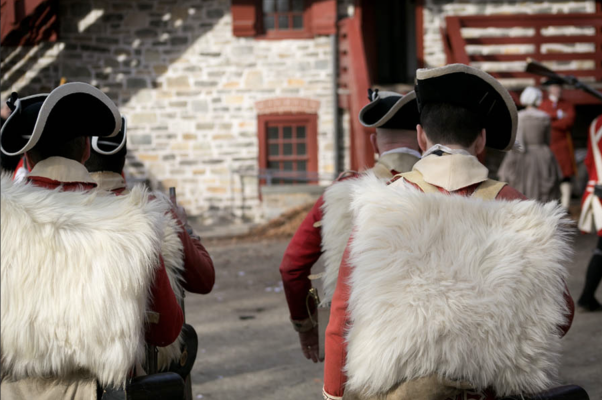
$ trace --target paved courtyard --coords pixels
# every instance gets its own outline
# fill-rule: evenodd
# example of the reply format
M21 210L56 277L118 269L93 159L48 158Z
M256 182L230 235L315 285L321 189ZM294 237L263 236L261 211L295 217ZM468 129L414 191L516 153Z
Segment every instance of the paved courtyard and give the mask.
M216 270L216 285L213 292L207 296L189 295L186 304L188 322L194 325L199 335L199 352L193 375L193 398L200 399L241 400L321 399L323 364L314 364L303 358L299 347L297 334L291 328L278 268L288 241L265 241L233 244L210 242L207 246L214 259ZM581 385L588 390L591 400L602 400L602 313L577 313L572 327L564 340L564 352L560 376L564 382ZM577 236L575 244L575 256L570 268L569 287L574 298L579 295L586 266L596 241L595 236ZM602 290L598 290L598 298L602 300ZM320 263L315 271L323 269Z

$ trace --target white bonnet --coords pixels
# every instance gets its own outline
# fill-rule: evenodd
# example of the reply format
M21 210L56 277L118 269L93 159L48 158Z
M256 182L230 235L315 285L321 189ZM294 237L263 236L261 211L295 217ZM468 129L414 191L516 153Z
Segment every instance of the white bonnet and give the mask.
M534 87L529 86L523 90L520 97L520 101L521 105L526 106L537 106L541 103L542 97L542 91Z

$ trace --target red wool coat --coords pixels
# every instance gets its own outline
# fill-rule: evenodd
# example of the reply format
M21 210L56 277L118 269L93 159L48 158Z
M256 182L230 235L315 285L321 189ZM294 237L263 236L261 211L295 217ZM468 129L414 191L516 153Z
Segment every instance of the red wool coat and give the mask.
M320 222L323 217L322 208L324 204L323 196L320 196L292 238L285 252L280 266L280 270L291 319L297 321L301 321L309 318L306 303L306 297L312 286L309 276L313 266L318 260L322 253L321 245L322 241ZM339 181L357 178L360 174L354 173L336 180Z
M330 319L326 334L326 350L324 372L324 391L331 396L336 397L343 396L347 378L343 370L346 361L347 351L347 344L345 340L346 329L349 325L347 308L350 294L350 287L348 283L351 275L351 269L349 262L350 247L349 243L344 254L340 269L336 288L331 305ZM507 184L498 194L496 200L526 200L525 196ZM570 327L574 313L574 302L566 289L566 298L570 311L569 324L562 328L565 334ZM479 184L466 187L453 193L470 197ZM495 400L495 393L487 391L484 399L478 395L480 400ZM439 191L446 194L451 194L443 188L438 187ZM463 399L462 395L458 395L457 400Z
M579 224L583 231L588 232L592 226L596 229L597 235L602 237L602 225L586 219L588 213L593 214L589 217L594 220L599 219L601 214L598 205L601 201L594 194L594 187L600 183L602 176L599 176L596 166L595 157L593 151L595 147L602 155L602 138L595 135L602 127L602 116L600 116L592 122L588 132L587 151L586 157L584 163L587 169L589 179L582 198L582 213ZM592 127L594 134L594 140L592 140L591 133ZM582 225L586 225L586 221L588 226L583 227Z
M576 172L576 167L573 144L571 136L571 130L575 120L575 110L573 105L568 102L561 99L557 103L553 103L549 98L542 101L539 109L547 113L551 119L551 133L550 148L554 153L559 164L564 178L572 177ZM559 110L561 110L562 118L559 118Z

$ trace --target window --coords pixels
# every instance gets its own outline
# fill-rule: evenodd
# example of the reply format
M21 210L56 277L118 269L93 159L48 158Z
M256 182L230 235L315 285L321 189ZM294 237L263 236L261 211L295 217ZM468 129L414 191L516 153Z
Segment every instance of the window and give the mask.
M273 184L277 185L288 184L301 184L317 182L317 114L288 114L286 115L259 115L259 139L260 143L259 154L259 163L263 184Z
M336 0L232 0L232 8L231 6L233 34L238 37L255 37L259 39L296 39L309 38L319 35L330 35L336 33L337 16L336 11Z
M304 29L304 0L262 0L263 6L262 10L263 14L263 27L266 32L273 31L288 31L293 30L298 31Z

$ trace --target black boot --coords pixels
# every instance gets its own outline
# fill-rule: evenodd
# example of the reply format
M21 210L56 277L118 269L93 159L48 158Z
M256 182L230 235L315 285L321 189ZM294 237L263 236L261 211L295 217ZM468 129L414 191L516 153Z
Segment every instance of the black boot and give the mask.
M597 288L602 278L602 251L596 249L590 261L586 274L586 279L584 288L581 296L578 301L578 305L587 311L602 311L602 305L598 302L594 296Z

